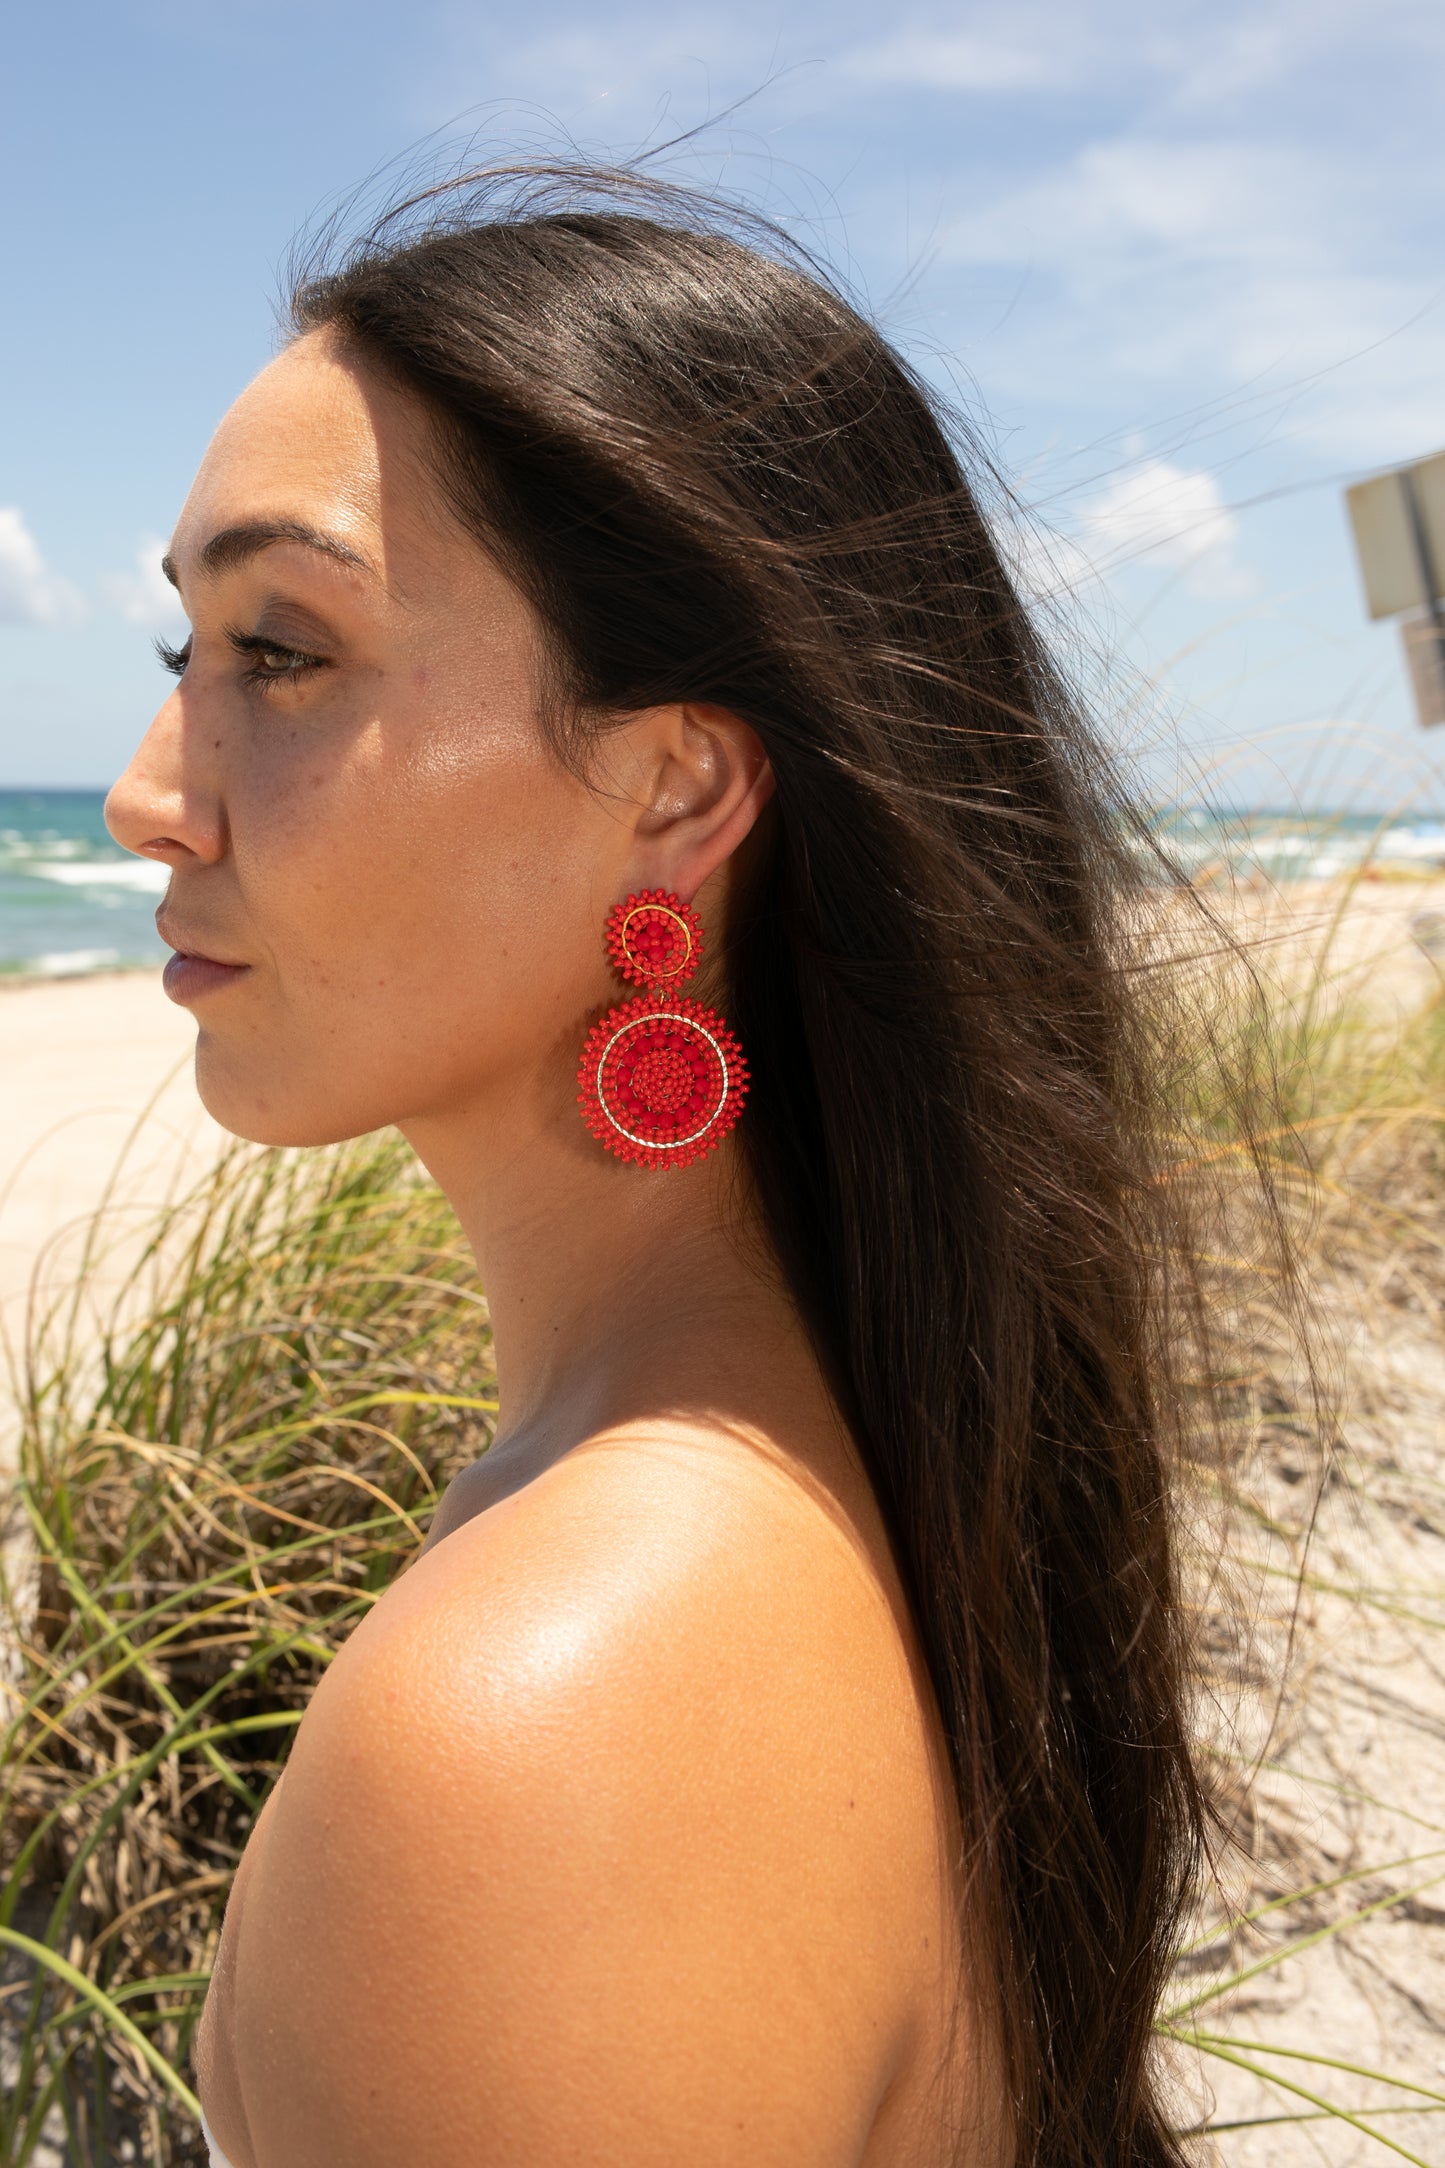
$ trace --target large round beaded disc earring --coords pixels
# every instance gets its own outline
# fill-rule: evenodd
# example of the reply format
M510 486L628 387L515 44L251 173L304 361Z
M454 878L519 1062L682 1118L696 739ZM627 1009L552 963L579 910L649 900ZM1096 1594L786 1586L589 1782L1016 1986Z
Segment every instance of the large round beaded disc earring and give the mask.
M578 1101L590 1134L619 1158L651 1168L686 1166L711 1152L737 1124L748 1087L748 1073L741 1047L723 1018L715 1011L674 991L695 974L702 957L703 935L698 915L674 894L657 889L630 895L610 911L605 928L607 955L619 977L646 990L611 1008L591 1029L583 1046L578 1073Z

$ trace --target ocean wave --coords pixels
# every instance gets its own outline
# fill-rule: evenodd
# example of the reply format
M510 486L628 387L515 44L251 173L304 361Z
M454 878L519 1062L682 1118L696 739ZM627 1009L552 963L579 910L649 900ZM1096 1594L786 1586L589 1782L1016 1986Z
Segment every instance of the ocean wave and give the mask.
M139 859L51 859L32 856L11 868L26 875L69 887L123 889L146 893L161 894L169 883L170 870L165 864Z
M121 952L114 949L78 949L48 953L30 959L25 968L25 976L53 979L87 975L116 968L123 963Z
M1156 829L1157 841L1182 874L1199 881L1254 877L1273 882L1327 881L1374 871L1427 877L1445 871L1445 823L1437 816L1391 823L1364 816L1218 814L1194 810L1162 818Z
M0 858L24 861L35 857L72 858L81 856L94 848L87 839L68 837L50 829L35 835L27 835L13 828L0 829Z
M105 827L103 791L48 792L0 789L0 975L5 981L62 979L125 969L157 967L166 954L154 928L154 908L169 879L167 867L122 852Z
M1439 862L1445 861L1445 825L1432 823L1414 827L1394 827L1379 838L1376 856L1387 862L1397 862L1421 860Z

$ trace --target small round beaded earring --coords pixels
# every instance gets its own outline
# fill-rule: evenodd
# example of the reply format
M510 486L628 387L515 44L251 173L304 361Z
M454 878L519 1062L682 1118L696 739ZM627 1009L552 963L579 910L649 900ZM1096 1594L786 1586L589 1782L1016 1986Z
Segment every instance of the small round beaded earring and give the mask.
M685 1166L710 1153L737 1124L748 1088L748 1071L739 1043L720 1014L671 990L693 977L702 958L703 934L697 914L674 894L657 889L630 895L610 911L605 928L607 956L621 979L646 990L611 1008L591 1029L583 1046L578 1073L578 1102L590 1134L619 1158L651 1168Z

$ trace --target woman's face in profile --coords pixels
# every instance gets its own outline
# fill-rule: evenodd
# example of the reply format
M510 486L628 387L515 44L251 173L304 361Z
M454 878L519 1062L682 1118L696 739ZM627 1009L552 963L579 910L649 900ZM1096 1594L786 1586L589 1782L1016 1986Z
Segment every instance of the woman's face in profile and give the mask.
M456 521L434 479L427 420L415 400L342 361L324 333L292 345L245 392L220 425L177 524L169 558L192 628L181 676L107 804L116 839L174 868L157 922L178 955L167 988L197 1013L199 1090L214 1116L240 1134L269 1143L314 1143L458 1110L551 1070L570 1078L581 1015L609 992L599 933L605 909L626 886L632 831L549 751L539 724L540 626L532 608Z

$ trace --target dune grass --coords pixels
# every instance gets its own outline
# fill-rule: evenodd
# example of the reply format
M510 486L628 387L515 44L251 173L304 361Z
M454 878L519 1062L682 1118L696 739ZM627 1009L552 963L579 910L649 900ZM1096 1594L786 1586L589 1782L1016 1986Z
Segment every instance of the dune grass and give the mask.
M1268 2164L1445 2159L1445 2065L1438 2052L1445 1962L1445 1760L1409 1767L1412 1741L1445 1736L1445 1463L1431 1368L1445 1322L1445 1009L1440 980L1417 958L1410 987L1342 939L1355 884L1253 927L1254 999L1221 978L1198 1067L1181 1080L1180 1166L1208 1159L1219 1178L1208 1286L1218 1309L1212 1384L1225 1415L1214 1456L1195 1470L1193 1506L1206 1533L1196 1560L1207 1749L1234 1844L1223 1853L1158 2027L1184 2076L1203 2159ZM1222 1072L1267 1079L1268 1126L1239 1128L1239 1101L1216 1087ZM1350 1735L1368 1727L1395 1753L1365 1785ZM1261 1228L1250 1164L1266 1160L1279 1239ZM1421 1374L1413 1396L1399 1387L1414 1365Z
M319 1155L235 1151L157 1226L96 1348L81 1334L81 1289L36 1327L22 1390L23 1435L6 1593L13 1654L0 1752L1 2163L29 2168L44 2140L76 2163L201 2160L187 2058L230 1876L309 1695L336 1648L410 1554L447 1479L486 1446L494 1407L487 1312L454 1220L398 1142L384 1137Z
M383 1137L317 1154L237 1150L157 1223L100 1329L87 1322L84 1280L33 1329L20 1388L23 1428L4 1591L10 1650L0 1741L0 2167L201 2162L188 2055L232 1870L311 1691L340 1642L412 1554L447 1478L486 1446L495 1408L486 1308L453 1218L397 1141ZM1235 1844L1202 1899L1159 2035L1192 2071L1252 2075L1243 2106L1182 2108L1216 2159L1285 2127L1418 2162L1445 2158L1445 2084L1423 2069L1384 2070L1237 2014L1270 1976L1445 1885L1445 1815L1390 1854L1321 1849L1275 1782L1301 1748L1294 1681L1318 1603L1417 1621L1421 1635L1445 1632L1445 1586L1369 1581L1319 1553L1319 1500L1362 1479L1337 1431L1327 1356L1309 1359L1275 1265L1279 1229L1259 1231L1255 1171L1263 1158L1310 1288L1367 1283L1375 1302L1432 1301L1445 1249L1445 1009L1430 1001L1391 1021L1331 968L1327 925L1304 971L1274 979L1263 1002L1217 974L1213 1026L1177 1083L1179 1181L1208 1166L1216 1191L1211 1398L1227 1419L1195 1469L1198 1602L1212 1755ZM1273 1126L1250 1128L1223 1071L1266 1079Z

